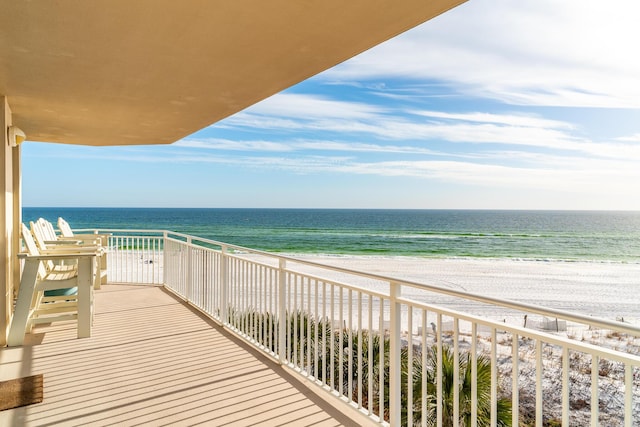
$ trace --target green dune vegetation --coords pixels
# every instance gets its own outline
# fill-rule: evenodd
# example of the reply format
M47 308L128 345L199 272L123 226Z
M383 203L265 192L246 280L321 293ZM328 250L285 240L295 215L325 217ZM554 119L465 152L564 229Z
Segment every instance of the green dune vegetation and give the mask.
M286 342L287 359L326 385L354 401L361 401L363 407L371 409L378 414L382 403L384 418L388 420L389 394L389 357L390 341L387 335L342 327L334 328L327 319L314 319L304 312L287 313ZM408 407L413 408L412 425L421 425L422 417L426 416L428 425L436 426L437 406L437 392L436 377L438 356L436 345L427 348L424 357L420 347L415 345L410 361L408 347L404 345L401 352L402 424L407 426L409 420ZM444 427L471 426L471 379L472 359L469 352L459 352L459 420L453 420L454 378L454 353L452 348L443 344L442 357L442 423ZM277 317L271 313L260 313L253 311L229 312L229 322L261 345L274 352L278 342ZM491 365L488 357L480 353L476 358L477 374L477 402L478 426L489 426L491 407ZM511 426L511 400L503 395L497 402L497 426ZM412 371L412 402L407 402L409 370L410 362ZM423 397L423 378L426 379L426 396Z

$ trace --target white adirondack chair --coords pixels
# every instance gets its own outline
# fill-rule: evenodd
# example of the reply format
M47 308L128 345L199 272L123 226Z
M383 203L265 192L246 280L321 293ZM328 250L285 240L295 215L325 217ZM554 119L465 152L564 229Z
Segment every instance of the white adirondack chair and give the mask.
M74 234L67 221L60 217L59 217L57 222L60 233L58 239L75 241L79 240L83 242L92 242L101 246L103 250L99 259L99 263L101 274L101 284L106 284L107 280L107 262L109 239L109 234ZM51 231L55 234L53 227L48 221L46 221L51 228Z
M72 230L67 221L60 216L57 221L58 227L62 238L67 239L87 240L92 241L99 240L99 243L104 247L108 247L108 234L74 234ZM51 226L51 227L53 231L53 226Z
M25 261L14 313L10 327L7 342L9 346L22 345L26 333L31 331L34 325L41 323L48 323L65 320L77 320L78 338L90 337L93 312L93 279L96 260L96 252L80 248L74 252L69 251L56 254L41 254L28 228L21 223L21 233L27 252L17 255ZM53 264L52 260L74 260L73 268L60 269Z
M45 244L58 245L62 245L88 243L95 245L97 245L96 239L88 240L87 241L79 239L67 239L62 236L58 236L55 231L52 224L48 221L41 217L35 223L31 223L32 233L34 230L34 226L35 226ZM37 240L35 242L39 244Z
M106 248L101 245L102 240L96 236L93 240L85 239L81 240L73 239L59 239L55 232L51 223L43 218L39 218L36 222L30 222L31 231L39 250L41 254L56 254L67 251L76 251L80 248L97 252L98 268L96 272L95 288L100 289L101 285L106 283L107 277Z

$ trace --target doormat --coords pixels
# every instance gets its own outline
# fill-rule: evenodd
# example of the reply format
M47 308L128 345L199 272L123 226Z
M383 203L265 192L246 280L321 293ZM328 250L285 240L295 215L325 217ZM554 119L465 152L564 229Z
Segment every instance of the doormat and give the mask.
M0 410L5 410L19 407L42 402L43 400L43 374L4 381L0 381Z

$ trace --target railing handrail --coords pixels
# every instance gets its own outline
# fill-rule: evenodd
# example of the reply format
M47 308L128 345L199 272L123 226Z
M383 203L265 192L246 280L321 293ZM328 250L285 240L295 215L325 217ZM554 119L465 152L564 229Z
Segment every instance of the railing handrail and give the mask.
M127 233L146 233L150 234L153 233L162 234L168 230L154 229L110 229L88 228L83 228L81 229L73 229L73 232L88 232L96 234L101 234L118 232Z
M576 350L579 350L600 356L605 356L610 359L618 362L627 363L629 362L640 367L640 355L625 353L604 347L588 343L575 340L568 340L543 331L538 331L515 325L501 322L443 307L404 298L396 298L400 303L417 307L436 310L444 315L446 315L496 329L498 331L513 333L530 338L540 339L546 343L564 345Z
M167 232L167 236L177 236L181 238L190 240L189 244L195 247L204 247L195 243L198 242L228 248L246 253L254 254L295 263L375 280L388 283L395 283L416 289L429 291L450 296L522 311L594 326L604 329L611 329L640 337L640 326L610 320L546 307L542 307L517 301L486 296L470 292L457 290L429 284L346 268L326 264L273 253L182 233L165 230L123 229L84 229L79 231L113 232L142 233L150 234L154 233L163 234ZM356 287L356 285L341 284L351 287Z

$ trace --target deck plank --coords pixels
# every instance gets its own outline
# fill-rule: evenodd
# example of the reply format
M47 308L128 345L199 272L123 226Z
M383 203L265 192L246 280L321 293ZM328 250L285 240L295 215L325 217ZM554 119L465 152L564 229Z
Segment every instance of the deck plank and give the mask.
M159 287L120 285L105 285L95 296L96 314L91 338L77 339L74 322L65 322L37 327L25 346L0 350L0 380L44 373L44 399L42 403L0 412L0 426L59 426L72 425L165 426L207 425L214 426L270 426L293 425L326 426L357 425L354 421L325 402L296 381L278 365L200 315Z

